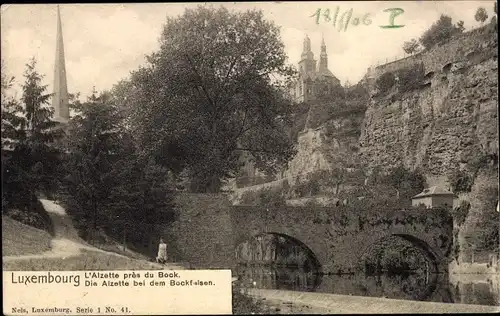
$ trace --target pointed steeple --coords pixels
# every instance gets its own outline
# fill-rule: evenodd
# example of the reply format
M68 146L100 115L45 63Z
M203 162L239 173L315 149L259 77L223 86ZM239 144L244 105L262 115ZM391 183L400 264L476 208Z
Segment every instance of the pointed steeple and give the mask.
M68 94L65 61L63 37L62 32L62 26L59 6L57 6L57 29L56 50L56 54L54 70L54 87L52 101L52 105L54 109L54 120L65 124L69 119L69 115Z
M320 56L319 71L326 71L328 68L328 56L326 50L326 45L324 39L324 37L322 37L321 50Z

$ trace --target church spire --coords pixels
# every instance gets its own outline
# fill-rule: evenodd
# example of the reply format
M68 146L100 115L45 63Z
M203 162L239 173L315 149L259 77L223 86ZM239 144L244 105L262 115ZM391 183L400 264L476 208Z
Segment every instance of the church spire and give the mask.
M303 46L303 51L301 56L301 60L307 60L305 59L313 60L314 58L313 54L311 50L311 43L310 38L306 35L304 39Z
M52 101L52 105L54 109L54 119L59 122L66 123L69 119L69 112L68 97L67 82L65 62L64 47L62 31L62 26L59 6L57 6L57 29L56 50L56 54L54 70L54 87Z
M320 72L328 69L328 56L326 50L326 45L324 39L324 37L322 37L321 50L320 57L319 70Z

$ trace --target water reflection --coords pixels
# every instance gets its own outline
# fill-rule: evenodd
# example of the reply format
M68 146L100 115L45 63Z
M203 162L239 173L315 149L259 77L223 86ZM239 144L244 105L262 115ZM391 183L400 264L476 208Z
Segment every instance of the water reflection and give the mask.
M266 289L277 289L303 291L316 291L321 283L322 276L316 273L299 268L289 268L266 266L250 266L240 265L237 269L237 274L241 280L246 281L250 284L254 283L256 287Z
M467 304L496 305L500 305L500 274L464 274L462 275L451 275L450 280L451 288L456 302Z
M378 275L370 276L361 274L351 275L321 275L311 272L307 272L302 269L273 266L245 266L241 265L236 270L241 279L258 288L304 291L310 291L360 296L382 297L398 299L452 303L460 303L490 305L500 305L498 285L498 279L494 282L490 281L473 283L469 280L455 281L453 285L445 275L419 273L392 276L384 275Z

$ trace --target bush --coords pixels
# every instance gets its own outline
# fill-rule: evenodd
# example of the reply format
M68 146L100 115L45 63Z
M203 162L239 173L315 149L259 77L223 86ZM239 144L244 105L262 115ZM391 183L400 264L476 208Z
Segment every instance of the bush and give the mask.
M477 250L492 251L499 251L500 212L496 210L498 203L498 185L492 185L485 188L479 194L478 198L483 204L476 217L477 221L476 227L473 230L471 237L471 241L475 246Z
M467 173L463 171L457 171L453 173L448 177L452 188L453 192L457 193L470 192L474 181L473 177Z
M313 176L308 176L308 180L307 178L304 182L296 182L296 183L292 188L292 189L298 197L304 197L316 195L320 192L320 187L319 180L318 180L314 178L310 178Z
M376 86L379 91L383 94L387 93L394 86L396 82L394 74L391 72L387 72L383 74L376 80Z
M402 166L397 166L399 167L394 168L385 176L381 180L382 184L388 185L398 192L399 192L399 199L406 202L410 202L412 197L417 194L421 192L425 188L426 184L425 178L422 173L418 170L413 170L415 171L408 170Z
M232 289L232 314L237 315L263 314L269 314L269 309L265 304L261 304L258 300L250 296L240 284L234 281Z
M365 101L369 99L369 94L366 88L361 84L357 84L346 91L346 99L352 101L352 100L356 100ZM364 105L366 104L362 103L360 103Z
M462 32L462 28L459 26L453 25L451 17L444 15L441 15L439 20L434 23L428 30L424 32L420 39L420 43L427 49L431 48L437 44L445 41L450 38L454 35Z
M407 54L413 54L419 51L420 49L420 44L416 39L412 39L409 41L404 42L403 49Z
M467 217L471 206L469 202L465 201L462 201L459 207L453 209L452 211L452 215L457 225L460 226L464 223Z
M424 71L423 64L418 64L411 67L398 70L396 75L398 78L398 88L400 92L406 92L411 91L418 88L424 77Z
M286 204L286 200L284 196L281 193L281 191L277 192L270 189L264 189L266 190L262 190L259 194L259 204L264 205L272 205L277 206Z
M52 221L50 217L43 207L42 203L38 200L36 196L32 195L30 198L28 193L28 196L21 200L13 201L9 204L9 209L3 209L3 213L12 218L24 224L46 231L53 236L54 230Z
M258 197L256 192L248 190L249 191L245 191L242 193L241 202L243 204L249 205L256 204L258 200Z

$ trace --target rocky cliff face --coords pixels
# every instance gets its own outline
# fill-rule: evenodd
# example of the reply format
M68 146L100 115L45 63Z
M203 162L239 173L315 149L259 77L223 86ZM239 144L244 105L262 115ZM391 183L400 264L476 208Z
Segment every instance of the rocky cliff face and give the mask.
M299 134L297 145L297 153L293 159L289 162L288 167L284 174L284 177L289 177L294 178L318 170L323 170L328 169L331 167L323 150L326 146L325 127L320 127L320 128L304 131Z
M482 156L498 156L498 53L498 37L495 29L487 26L482 28L463 34L422 53L372 69L361 83L351 89L341 98L310 105L307 115L301 123L297 146L297 155L289 163L287 169L276 178L286 178L292 186L295 178L322 170L333 170L338 167L349 168L355 158L361 158L359 165L364 171L377 167L389 169L402 164L409 169L420 169L426 177L428 185L449 185L449 175L459 170L470 171L470 166ZM382 76L389 73L395 74L395 83L383 93L376 85ZM419 76L407 72L405 78L400 70L418 68ZM404 86L404 80L412 80L410 88ZM267 185L250 187L255 191Z
M400 66L405 67L418 64L423 65L424 76L417 89L401 93L397 84L388 93L382 94L372 85L372 95L365 115L360 141L360 152L369 167L391 167L401 164L410 169L419 168L426 174L429 184L445 184L450 170L465 169L477 155L498 154L498 67L497 50L498 42L497 33L483 27L472 34L465 34L419 55L412 60L404 60ZM385 72L398 68L392 65Z
M306 121L304 130L299 134L297 145L297 155L289 162L288 167L284 174L285 177L295 177L315 172L321 170L332 170L338 167L347 168L351 163L351 158L355 155L357 155L359 138L368 96L364 87L356 86L346 92L342 99L333 100L329 102L315 104L311 104Z

